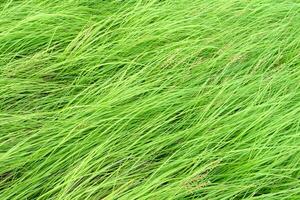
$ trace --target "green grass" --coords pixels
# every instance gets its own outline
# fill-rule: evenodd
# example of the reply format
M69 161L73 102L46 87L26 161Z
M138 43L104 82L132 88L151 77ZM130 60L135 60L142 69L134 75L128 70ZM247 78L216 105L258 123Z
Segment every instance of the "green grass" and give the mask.
M65 200L103 199L130 200L197 199L212 200L231 199L300 200L300 0L130 0L126 1L74 0L0 0L0 200L60 199Z

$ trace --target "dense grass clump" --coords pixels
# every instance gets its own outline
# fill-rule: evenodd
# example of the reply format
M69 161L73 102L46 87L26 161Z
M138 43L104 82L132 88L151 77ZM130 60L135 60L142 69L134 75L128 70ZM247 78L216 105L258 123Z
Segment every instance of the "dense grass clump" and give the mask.
M0 0L0 200L59 199L63 200L104 199L128 200L199 199L215 200L224 199L300 199L300 1L296 0L132 0L125 1L74 0Z

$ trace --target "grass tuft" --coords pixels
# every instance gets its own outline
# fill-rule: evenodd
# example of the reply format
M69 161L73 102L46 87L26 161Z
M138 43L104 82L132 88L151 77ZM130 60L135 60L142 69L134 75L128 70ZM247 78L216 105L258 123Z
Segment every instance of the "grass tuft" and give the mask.
M183 0L130 0L126 1L56 0L1 0L0 5L0 200L45 199L79 200L86 199L150 200L165 199L273 199L283 200L300 199L300 34L300 2L296 0L197 0L193 1Z

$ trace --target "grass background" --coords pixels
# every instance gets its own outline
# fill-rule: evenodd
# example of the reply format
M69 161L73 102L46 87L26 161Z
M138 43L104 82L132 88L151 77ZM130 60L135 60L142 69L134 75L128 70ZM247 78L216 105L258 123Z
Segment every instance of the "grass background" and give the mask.
M143 199L147 200L174 199L300 199L300 30L300 0L172 0L130 0L126 1L66 0L0 0L0 200L40 199L120 199L126 200Z

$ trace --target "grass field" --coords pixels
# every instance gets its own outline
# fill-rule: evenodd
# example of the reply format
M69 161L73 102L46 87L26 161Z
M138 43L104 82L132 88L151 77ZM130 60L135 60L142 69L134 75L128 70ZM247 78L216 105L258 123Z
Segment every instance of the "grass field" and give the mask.
M0 0L0 200L7 200L101 200L181 200L188 199L221 200L225 199L300 200L300 0L292 0L119 0Z

